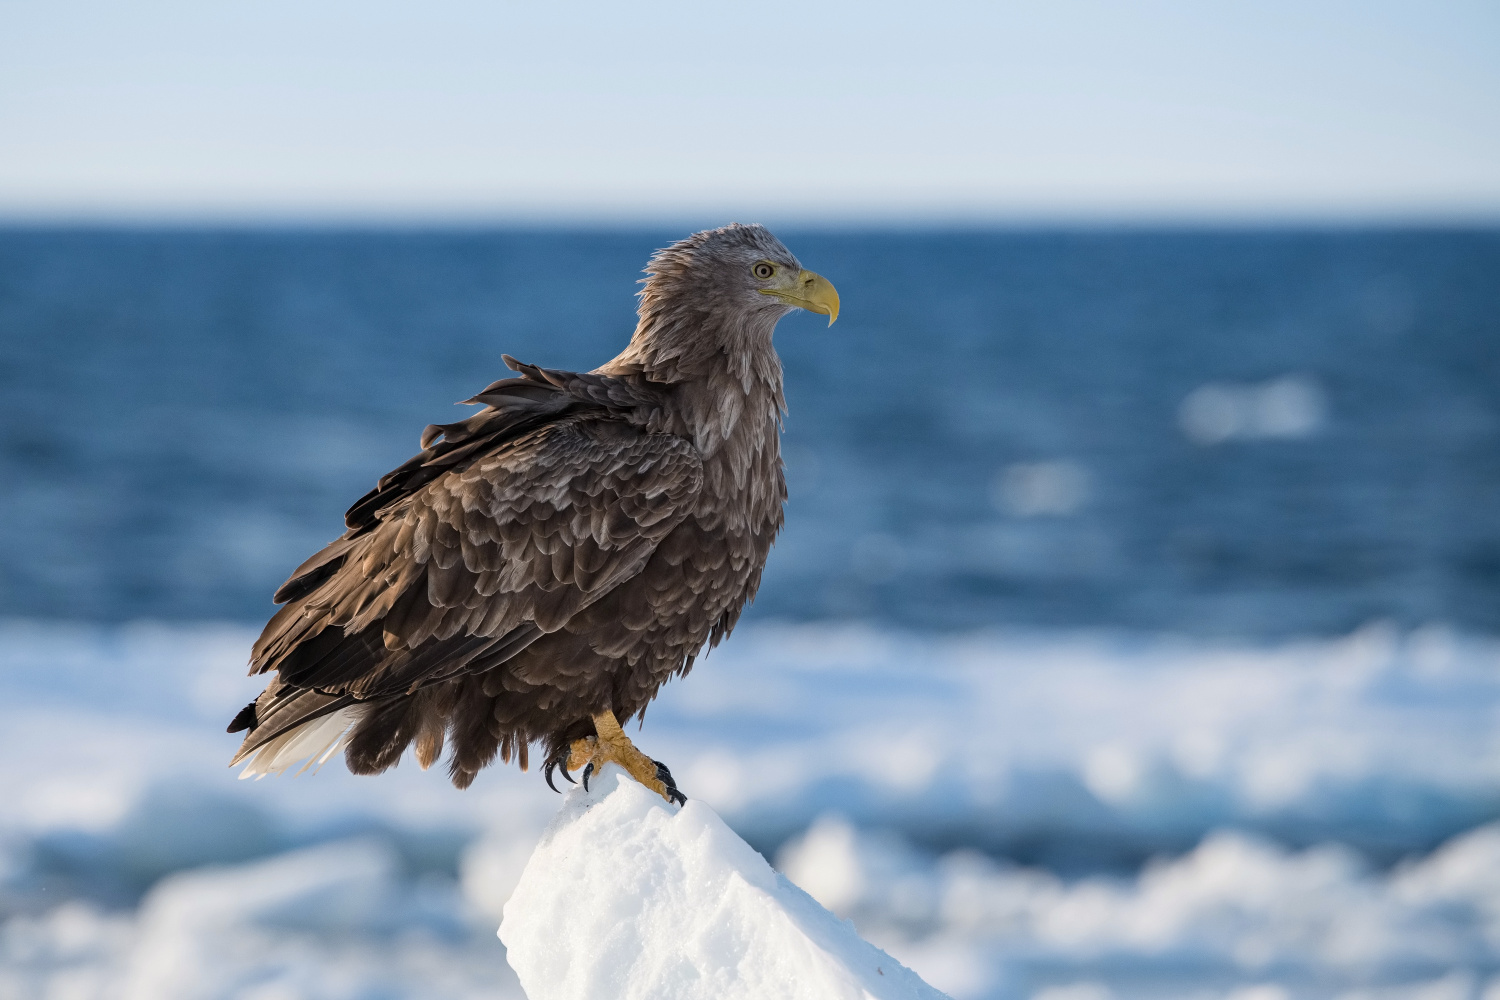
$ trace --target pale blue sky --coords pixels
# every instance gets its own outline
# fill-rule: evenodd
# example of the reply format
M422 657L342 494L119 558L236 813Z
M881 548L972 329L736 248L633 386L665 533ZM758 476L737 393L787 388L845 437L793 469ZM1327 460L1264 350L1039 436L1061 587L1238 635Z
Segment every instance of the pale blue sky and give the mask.
M1500 2L1247 2L849 3L658 3L329 0L0 0L0 216L417 219L621 219L711 214L777 219L1500 218Z

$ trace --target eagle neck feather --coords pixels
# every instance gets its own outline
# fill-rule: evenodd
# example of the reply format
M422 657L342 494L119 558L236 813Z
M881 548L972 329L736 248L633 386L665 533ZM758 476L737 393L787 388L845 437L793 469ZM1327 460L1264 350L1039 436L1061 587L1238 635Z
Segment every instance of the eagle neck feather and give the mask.
M772 345L773 328L785 309L761 309L749 313L729 308L675 307L648 293L642 296L640 321L627 349L597 372L612 375L637 374L671 388L687 430L705 459L717 454L728 441L744 438L755 449L775 442L785 404L780 361Z

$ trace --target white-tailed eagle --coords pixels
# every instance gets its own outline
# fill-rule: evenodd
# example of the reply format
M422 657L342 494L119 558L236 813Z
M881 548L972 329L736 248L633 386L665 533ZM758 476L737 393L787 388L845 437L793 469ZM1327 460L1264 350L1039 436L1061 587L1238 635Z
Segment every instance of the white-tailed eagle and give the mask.
M347 512L345 534L301 565L274 595L281 607L253 647L251 673L275 673L262 694L236 716L228 731L247 731L234 763L250 758L245 774L279 773L299 761L322 762L341 749L354 773L373 774L395 765L410 744L424 769L447 749L452 783L465 788L495 756L527 766L530 743L542 744L548 784L555 769L591 772L611 760L666 797L681 799L668 770L635 749L619 723L642 713L662 683L689 670L699 652L726 637L757 588L769 549L782 524L786 488L779 448L783 372L771 340L777 321L795 307L837 318L838 293L761 226L733 225L695 235L652 256L639 298L639 324L622 354L591 372L570 372L505 361L520 376L497 381L468 401L484 407L466 420L426 428L419 454L387 475Z

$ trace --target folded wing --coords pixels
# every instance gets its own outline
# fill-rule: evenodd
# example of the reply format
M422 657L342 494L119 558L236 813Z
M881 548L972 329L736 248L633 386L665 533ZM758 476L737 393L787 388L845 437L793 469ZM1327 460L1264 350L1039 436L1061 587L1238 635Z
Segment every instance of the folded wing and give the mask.
M441 694L447 680L496 668L638 573L662 539L684 519L702 483L702 466L695 447L681 436L650 429L649 396L639 386L519 366L528 377L497 383L475 398L488 408L465 421L427 430L423 452L389 475L346 516L350 531L299 567L275 597L286 604L268 624L252 653L252 672L277 672L262 695L231 724L231 731L250 729L234 762L257 755L247 773L278 771L302 758L325 757L346 744L351 770L368 773L390 767L414 738L423 767L438 757L453 705Z

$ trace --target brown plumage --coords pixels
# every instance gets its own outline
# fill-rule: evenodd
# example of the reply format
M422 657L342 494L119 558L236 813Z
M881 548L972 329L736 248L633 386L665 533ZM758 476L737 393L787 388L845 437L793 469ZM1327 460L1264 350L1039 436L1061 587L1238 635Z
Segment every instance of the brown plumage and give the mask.
M593 735L596 715L639 716L664 682L690 669L698 652L727 636L758 585L768 550L781 526L786 489L778 447L783 381L771 334L780 317L797 306L837 317L837 294L762 227L733 225L693 236L653 256L640 297L638 326L622 354L593 372L575 374L505 360L520 376L497 381L468 401L485 407L464 421L426 428L419 452L348 510L345 534L300 566L274 596L282 605L253 648L251 673L276 672L264 692L231 723L230 732L249 730L234 762L256 755L246 773L278 772L297 760L325 758L341 746L355 773L377 773L395 764L412 742L424 768L446 749L453 784L465 788L496 755L527 765L529 744L540 742L553 767L565 761L571 743Z

